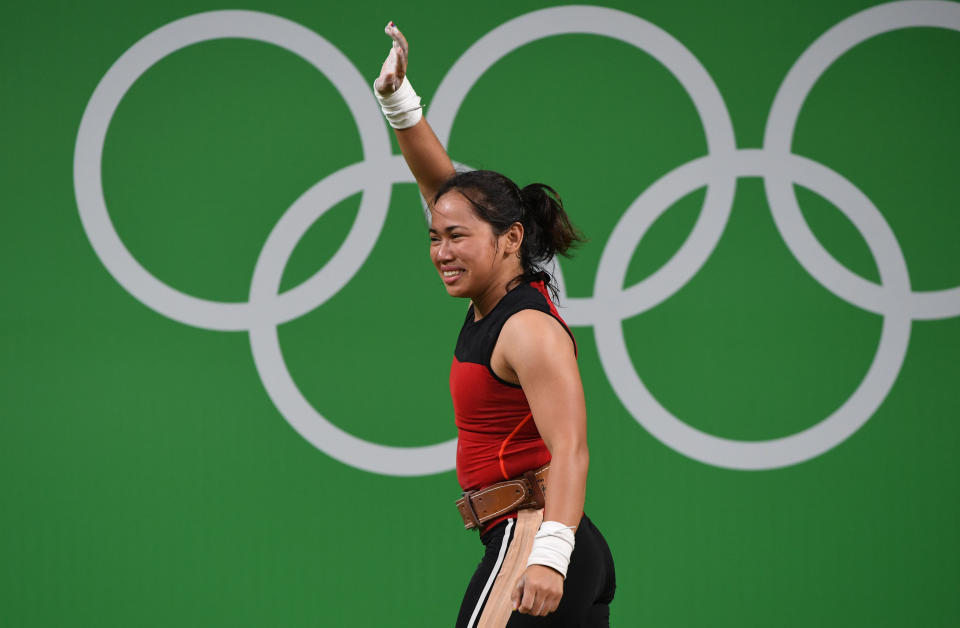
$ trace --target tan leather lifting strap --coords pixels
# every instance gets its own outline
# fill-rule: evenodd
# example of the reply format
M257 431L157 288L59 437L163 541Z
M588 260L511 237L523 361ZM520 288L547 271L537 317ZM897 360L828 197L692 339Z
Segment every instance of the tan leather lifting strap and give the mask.
M524 572L532 547L534 539L543 519L543 509L527 509L519 511L513 537L507 551L499 573L496 578L476 628L504 628L509 620L513 611L511 597L517 582Z

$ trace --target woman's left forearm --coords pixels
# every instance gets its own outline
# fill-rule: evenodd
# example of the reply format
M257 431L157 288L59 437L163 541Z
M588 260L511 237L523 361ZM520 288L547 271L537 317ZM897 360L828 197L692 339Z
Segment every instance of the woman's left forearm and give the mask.
M554 444L551 453L552 458L546 484L544 521L557 521L574 528L578 526L583 513L589 457L586 441Z

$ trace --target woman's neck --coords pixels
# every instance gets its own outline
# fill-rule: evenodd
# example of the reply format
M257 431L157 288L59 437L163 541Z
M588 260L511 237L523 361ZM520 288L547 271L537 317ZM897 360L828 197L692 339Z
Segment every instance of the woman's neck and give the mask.
M491 312L497 304L507 293L511 289L520 284L514 280L523 274L523 269L519 267L515 268L511 268L509 272L502 273L496 280L490 282L485 290L479 295L471 299L474 309L474 321L479 320Z
M495 285L491 285L483 294L473 298L472 302L474 309L474 321L479 320L488 314L504 296L507 292L505 284L500 283Z

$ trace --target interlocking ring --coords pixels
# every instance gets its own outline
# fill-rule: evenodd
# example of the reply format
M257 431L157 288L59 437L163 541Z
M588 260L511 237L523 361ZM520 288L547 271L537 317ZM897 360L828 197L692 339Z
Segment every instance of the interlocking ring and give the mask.
M674 74L690 96L706 132L708 154L676 168L643 191L619 220L601 255L592 298L567 298L559 266L555 266L566 318L571 325L594 326L601 363L616 393L635 419L660 441L684 455L711 465L736 469L772 469L803 462L828 451L857 431L881 405L899 374L907 349L912 321L952 317L960 314L960 286L936 291L912 291L903 254L893 232L873 203L854 185L828 167L790 152L798 113L812 86L829 66L852 47L876 35L901 28L926 26L960 30L960 4L941 1L906 1L876 6L849 17L827 31L800 56L785 78L773 102L762 149L737 149L730 117L716 85L690 51L668 33L639 17L603 7L573 6L544 9L512 19L481 38L458 59L438 87L428 118L445 146L458 111L470 88L496 61L525 43L560 34L594 34L621 40L650 54ZM284 418L308 441L340 462L375 473L404 476L437 473L453 469L456 440L422 447L391 447L365 441L342 430L317 412L297 389L282 357L276 326L317 308L343 288L367 259L384 225L392 184L414 182L401 156L392 154L386 129L363 77L339 50L315 33L289 20L252 11L216 11L182 18L151 33L123 53L95 88L80 124L74 158L74 182L81 221L95 252L115 279L138 300L163 315L183 323L212 330L248 330L254 360L268 394ZM256 263L247 303L228 303L200 299L173 289L146 271L127 250L110 221L101 185L101 161L106 130L123 95L150 66L187 45L224 37L256 39L291 50L325 74L342 93L358 125L364 160L329 175L298 198L271 231ZM862 382L842 406L818 423L794 435L765 441L736 441L701 432L669 413L644 386L628 355L621 322L657 306L683 287L705 264L725 230L738 177L762 177L775 224L798 263L829 291L855 306L884 316L877 352ZM879 285L864 279L837 262L816 239L803 218L792 189L795 183L814 191L840 209L863 236L880 272ZM679 199L706 185L707 191L702 210L689 236L666 264L637 284L623 289L629 260L648 228ZM329 209L360 190L364 193L355 222L336 254L311 278L280 294L282 272L301 237Z

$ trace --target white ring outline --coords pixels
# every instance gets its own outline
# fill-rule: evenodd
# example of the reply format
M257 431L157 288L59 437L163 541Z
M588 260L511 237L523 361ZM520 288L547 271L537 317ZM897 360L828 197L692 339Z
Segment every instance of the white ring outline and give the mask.
M152 309L178 322L201 328L224 331L244 331L250 328L254 318L249 303L221 302L198 298L175 290L152 275L133 257L116 232L107 209L102 186L102 159L104 143L111 120L124 95L149 68L170 54L189 45L222 38L243 38L274 44L301 57L330 79L343 96L357 124L365 160L383 163L392 159L392 149L377 107L371 100L366 82L357 70L339 50L316 33L290 20L258 12L230 10L196 14L169 23L147 35L122 54L98 83L81 119L74 155L74 186L81 222L93 248L109 272L129 293ZM345 284L352 274L342 281L330 275L332 269L345 268L356 272L375 244L375 239L367 242L363 230L367 223L383 223L389 203L391 182L377 179L366 185L357 217L346 239L331 260L311 278L282 296L276 322L289 320L320 304L329 297L331 284Z
M760 441L739 441L715 436L694 428L675 417L659 403L645 387L630 359L623 334L621 313L610 309L606 318L595 322L594 327L599 356L610 383L623 404L639 423L661 442L690 458L719 467L744 470L774 469L806 461L833 448L850 436L869 419L886 397L898 374L906 353L912 321L902 309L886 313L877 352L866 375L854 393L832 414L815 425L787 437ZM705 182L718 171L730 176L765 176L771 171L786 165L795 173L796 182L819 193L841 210L866 238L884 283L892 293L909 293L909 281L901 250L887 224L866 196L844 178L822 165L796 155L787 156L785 163L772 161L767 150L742 149L732 156L706 156L678 168L647 189L630 208L615 228L599 264L595 293L606 301L613 301L625 278L630 256L607 254L618 246L619 241L640 240L648 227L677 200L690 193L689 183L699 178ZM647 201L648 196L657 198L656 206Z

